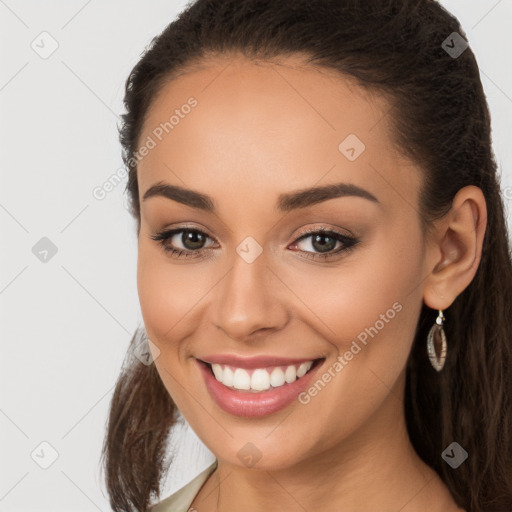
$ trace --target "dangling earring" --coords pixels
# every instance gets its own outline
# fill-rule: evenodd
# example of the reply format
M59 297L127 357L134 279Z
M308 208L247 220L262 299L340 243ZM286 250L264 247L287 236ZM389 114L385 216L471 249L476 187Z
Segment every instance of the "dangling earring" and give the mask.
M441 371L445 363L446 358L447 346L446 336L443 328L443 324L445 320L442 310L438 310L439 313L435 323L430 330L427 339L427 349L430 361L434 369L439 372ZM437 355L440 347L440 356Z

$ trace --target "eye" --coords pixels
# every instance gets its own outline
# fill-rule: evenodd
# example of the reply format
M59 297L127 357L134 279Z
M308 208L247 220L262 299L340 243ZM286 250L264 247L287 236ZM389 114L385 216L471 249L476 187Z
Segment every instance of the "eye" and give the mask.
M177 229L163 231L151 236L153 240L158 241L163 248L165 252L170 254L175 257L180 258L188 258L200 256L204 249L203 245L207 239L211 239L207 234L197 229L185 228L179 228ZM182 248L174 246L177 243L181 243L184 247Z
M295 248L301 246L298 251L305 254L301 257L308 259L312 259L325 260L331 258L339 257L343 253L349 252L359 241L358 239L332 230L327 230L315 228L304 233L289 247ZM203 256L207 249L206 242L213 239L201 230L189 228L178 228L170 230L165 230L156 234L151 236L151 239L158 241L163 248L165 252L176 258L194 258ZM333 252L337 244L341 244L335 252ZM181 243L182 247L176 246ZM307 239L312 239L306 243Z
M358 239L332 230L327 230L315 228L308 231L297 239L291 247L299 247L302 243L302 249L299 251L305 254L302 257L309 259L325 260L339 257L343 254L348 253L359 241ZM337 244L341 244L335 252L333 252ZM314 251L320 252L311 252L310 248Z

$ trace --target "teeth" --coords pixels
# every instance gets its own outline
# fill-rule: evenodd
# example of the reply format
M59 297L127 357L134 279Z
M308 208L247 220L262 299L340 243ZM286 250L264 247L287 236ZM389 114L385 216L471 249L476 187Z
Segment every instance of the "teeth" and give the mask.
M297 377L298 378L299 378L306 374L306 373L310 368L312 364L312 361L311 364L310 363L308 367L308 363L301 363L296 373Z
M278 387L282 386L285 382L285 378L284 373L281 368L277 368L272 371L272 372L270 376L270 384L274 387Z
M223 371L219 364L218 366L220 367L222 373L221 375L221 379L220 381L224 383L227 386L233 386L234 374L231 368L227 367L225 367Z
M223 381L223 372L222 367L218 364L213 364L211 365L215 378L219 381Z
M247 371L243 370L244 369L237 368L234 373L233 382L232 386L238 389L243 390L247 390L251 388L251 379Z
M293 366L288 366L285 372L284 376L287 383L291 383L295 381L297 376L297 371L295 367Z
M267 371L263 369L256 369L253 373L250 382L250 388L254 390L259 391L268 390L270 387L270 377Z
M286 367L277 367L266 369L247 370L240 368L235 368L225 365L221 365L215 363L211 365L216 380L220 382L226 386L241 390L248 390L254 392L264 391L273 388L281 387L287 383L291 383L305 375L313 364L313 360L296 365L290 365Z

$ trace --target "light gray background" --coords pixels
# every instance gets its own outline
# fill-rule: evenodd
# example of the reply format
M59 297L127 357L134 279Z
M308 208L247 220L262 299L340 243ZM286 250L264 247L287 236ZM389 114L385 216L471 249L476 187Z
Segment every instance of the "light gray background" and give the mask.
M100 201L91 194L122 167L116 128L117 117L121 112L124 81L145 47L187 3L182 0L164 1L28 1L0 0L1 65L0 70L0 164L1 168L0 207L1 244L0 279L1 351L0 382L0 511L105 511L109 509L99 470L99 457L112 390L133 331L142 323L136 288L136 250L135 223L125 208L124 181ZM512 7L510 0L443 0L443 4L460 19L479 64L492 115L494 148L509 209L512 198L512 68L510 59ZM185 423L177 438L180 450L166 487L167 495L183 485L214 459ZM59 251L45 263L36 258L31 249L43 237L49 238ZM39 35L46 30L59 45L56 51L44 60L30 45L39 45L40 52L51 48L51 37ZM52 461L52 448L59 456L46 470L39 466Z

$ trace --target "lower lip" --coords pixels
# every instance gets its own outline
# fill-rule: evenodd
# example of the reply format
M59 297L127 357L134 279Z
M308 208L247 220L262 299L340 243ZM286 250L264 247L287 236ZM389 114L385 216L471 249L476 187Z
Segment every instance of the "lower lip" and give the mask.
M291 383L266 391L256 393L243 390L236 390L228 387L216 380L208 365L196 359L205 381L206 386L211 395L220 408L229 413L237 416L249 418L267 416L284 408L293 402L301 392L307 388L324 361L315 361L314 365L311 370L302 377Z

